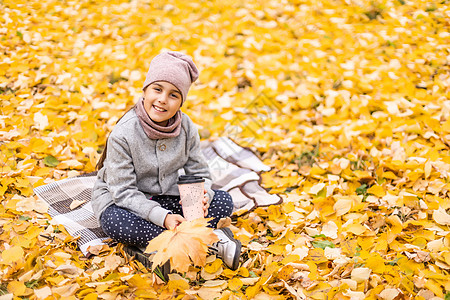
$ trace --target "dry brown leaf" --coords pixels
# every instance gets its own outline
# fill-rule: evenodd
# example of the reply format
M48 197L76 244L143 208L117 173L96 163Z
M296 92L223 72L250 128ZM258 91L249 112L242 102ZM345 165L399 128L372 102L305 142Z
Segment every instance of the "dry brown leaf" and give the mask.
M90 253L94 255L99 255L106 252L110 250L110 247L107 245L102 244L100 245L89 246L87 250Z
M54 270L58 271L59 274L68 276L72 278L76 277L81 274L82 270L81 270L73 265L60 265Z
M221 218L218 223L217 226L217 228L230 227L231 225L231 218L229 217L225 218Z
M281 281L283 282L284 286L288 291L290 293L296 298L294 299L300 300L307 299L305 295L304 295L302 291L299 292L293 288L293 287L286 283L286 281L282 280Z

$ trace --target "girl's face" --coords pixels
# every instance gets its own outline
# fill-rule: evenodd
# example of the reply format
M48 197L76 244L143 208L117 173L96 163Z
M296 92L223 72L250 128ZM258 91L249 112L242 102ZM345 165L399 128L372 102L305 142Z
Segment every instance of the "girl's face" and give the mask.
M170 83L163 81L158 81L147 86L144 92L144 107L147 113L154 122L158 125L163 126L167 126L168 120L174 116L181 106L182 100L182 94L175 86Z

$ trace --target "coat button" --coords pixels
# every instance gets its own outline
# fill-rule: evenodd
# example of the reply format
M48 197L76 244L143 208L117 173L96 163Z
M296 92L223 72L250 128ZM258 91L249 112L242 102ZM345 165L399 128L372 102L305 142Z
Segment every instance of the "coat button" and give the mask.
M163 144L159 146L159 150L161 151L165 151L166 150L166 146L167 145Z

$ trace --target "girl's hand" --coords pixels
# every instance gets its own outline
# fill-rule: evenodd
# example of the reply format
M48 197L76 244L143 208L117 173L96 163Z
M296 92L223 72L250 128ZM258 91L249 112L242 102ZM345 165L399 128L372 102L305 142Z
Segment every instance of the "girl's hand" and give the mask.
M209 201L209 197L205 188L204 193L203 204L204 216L206 217L208 215Z
M178 214L167 214L164 223L164 227L167 229L173 229L186 220L184 217Z

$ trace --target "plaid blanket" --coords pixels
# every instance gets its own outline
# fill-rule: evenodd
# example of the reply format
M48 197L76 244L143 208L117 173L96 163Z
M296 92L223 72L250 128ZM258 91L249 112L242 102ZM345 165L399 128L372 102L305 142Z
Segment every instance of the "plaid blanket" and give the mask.
M260 159L251 151L238 145L228 138L221 138L214 141L202 141L201 145L203 153L210 168L213 182L213 188L227 191L231 194L234 204L234 212L240 214L258 207L281 203L282 199L278 195L270 194L260 186L260 172L271 170L268 166L262 163ZM41 199L49 204L49 214L55 222L62 224L73 237L78 237L78 246L84 255L89 255L89 247L103 244L104 240L108 238L101 228L93 212L90 200L93 186L97 176L81 176L64 179L41 186L34 189L35 194ZM81 204L76 207L70 205L76 203Z

